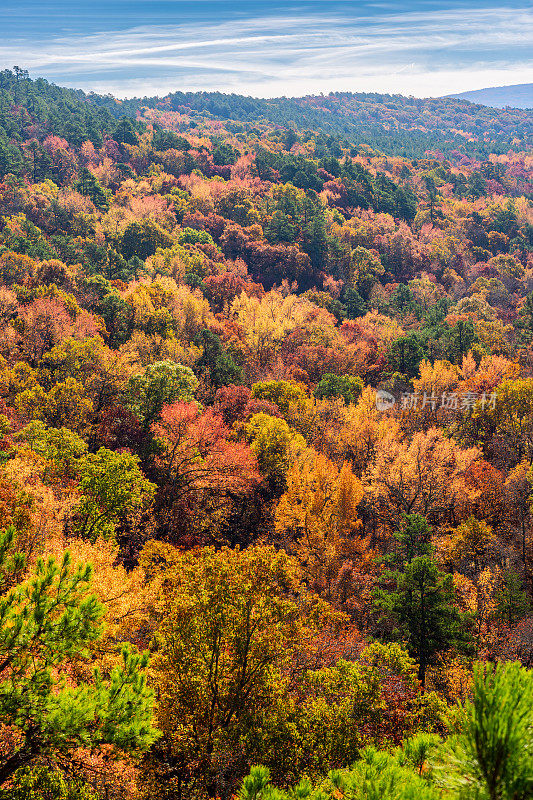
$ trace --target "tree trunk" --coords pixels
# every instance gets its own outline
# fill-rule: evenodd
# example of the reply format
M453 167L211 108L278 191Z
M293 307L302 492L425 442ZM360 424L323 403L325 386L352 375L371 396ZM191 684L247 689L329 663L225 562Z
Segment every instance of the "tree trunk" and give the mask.
M36 750L26 743L23 747L11 756L4 762L0 766L0 786L10 779L15 772L20 768L27 765L35 758L37 754Z

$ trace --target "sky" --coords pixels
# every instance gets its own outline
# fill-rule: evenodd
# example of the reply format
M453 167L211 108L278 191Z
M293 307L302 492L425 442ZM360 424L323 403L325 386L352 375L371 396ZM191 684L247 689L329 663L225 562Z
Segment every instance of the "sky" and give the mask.
M295 96L342 91L390 92L420 97L435 96L494 86L533 82L533 7L530 1L497 3L492 0L323 0L319 2L278 2L211 0L94 0L85 3L74 0L0 0L0 69L16 65L29 70L31 77L43 77L60 85L122 97L162 95L177 90L232 92L260 97Z

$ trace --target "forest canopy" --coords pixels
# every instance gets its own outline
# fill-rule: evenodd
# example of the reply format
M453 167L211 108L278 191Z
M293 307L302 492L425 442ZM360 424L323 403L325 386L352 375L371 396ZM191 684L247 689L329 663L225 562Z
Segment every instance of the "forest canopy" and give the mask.
M123 101L54 86L17 68L0 73L0 800L208 800L283 800L287 798L514 800L532 795L533 586L533 191L530 111L488 109L462 101L365 94L267 100L203 93Z

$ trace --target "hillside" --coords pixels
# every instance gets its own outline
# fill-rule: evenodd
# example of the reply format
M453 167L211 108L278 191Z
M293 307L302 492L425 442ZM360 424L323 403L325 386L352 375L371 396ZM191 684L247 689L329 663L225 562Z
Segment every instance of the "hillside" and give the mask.
M162 101L124 101L67 90L5 71L0 83L0 800L475 800L531 797L533 737L533 234L533 165L528 112L487 109L461 101L351 95L269 101L214 95L175 95Z
M259 126L262 132L279 126L321 132L356 148L366 145L379 152L413 158L423 157L426 152L443 152L452 158L462 154L484 157L491 153L505 153L509 148L529 150L533 139L533 117L531 112L515 109L497 110L450 98L420 99L378 94L331 94L326 96L265 100L215 93L174 93L166 97L123 100L61 88L41 80L31 81L23 71L17 74L6 71L0 73L0 171L19 172L29 149L21 144L33 138L39 140L49 134L60 136L76 147L87 138L98 147L102 136L121 139L117 121L123 117L152 120L154 113L162 117L167 127L188 129L209 120L232 122L247 134Z
M453 95L454 98L466 100L473 103L500 108L508 107L524 109L533 109L533 84L518 84L509 86L493 87L460 93Z
M449 98L435 98L419 99L399 95L334 93L324 96L293 98L276 98L268 100L216 93L185 93L176 92L164 98L148 98L121 101L120 113L136 114L144 108L183 113L189 109L198 114L208 114L216 119L233 120L245 123L268 122L283 126L316 129L345 138L355 145L366 144L390 154L411 157L422 156L426 150L441 150L448 152L457 149L473 153L503 152L516 138L527 148L531 146L533 129L533 117L531 113L517 109L499 110L472 105L466 101ZM113 113L117 113L117 107L107 100L96 98L95 102L103 105Z

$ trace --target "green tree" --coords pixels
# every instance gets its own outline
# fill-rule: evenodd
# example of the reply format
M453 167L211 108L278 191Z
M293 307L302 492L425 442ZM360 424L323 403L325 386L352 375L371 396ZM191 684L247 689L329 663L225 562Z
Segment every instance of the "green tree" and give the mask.
M169 130L165 130L158 126L154 126L154 132L152 144L154 150L164 151L170 149L185 151L189 150L191 146L189 142L183 137Z
M146 219L140 222L136 221L130 223L126 228L122 237L120 248L123 256L128 260L136 256L143 261L154 254L158 248L168 248L172 246L173 242L171 235L151 219Z
M27 579L21 580L25 559L15 548L15 529L11 526L0 534L0 723L15 731L15 744L10 752L3 750L0 759L0 787L18 770L45 756L61 755L66 758L78 747L94 748L108 743L123 751L146 750L155 740L158 734L152 725L152 693L146 686L147 654L140 655L127 645L123 650L123 665L113 669L108 679L95 670L92 680L77 684L68 663L89 659L91 645L101 636L102 606L89 591L92 571L89 564L73 567L69 553L65 553L60 564L52 558L39 560Z
M74 528L81 537L93 540L99 537L108 538L114 536L116 523L127 518L142 508L145 503L151 498L155 490L155 486L145 478L138 466L139 458L128 453L118 453L102 447L95 453L90 453L80 460L78 467L79 480L78 489L82 496L82 501L75 507Z
M398 338L392 342L387 351L387 361L392 370L409 377L413 377L417 374L421 362L425 356L424 351L415 332Z
M368 309L364 300L356 289L346 285L342 294L342 302L346 309L346 316L351 320L364 315Z
M270 771L267 767L254 766L244 779L237 800L321 800L333 800L342 797L352 800L439 800L443 797L440 789L431 783L422 772L427 770L427 755L436 749L439 737L418 737L408 740L404 750L398 749L393 753L379 750L371 746L366 747L360 752L359 757L349 769L335 769L330 771L328 775L314 786L307 777L303 777L298 784L287 791L283 791L272 785ZM417 764L412 761L410 753L423 756L422 767L417 769Z
M453 363L461 363L463 356L467 354L472 347L474 343L478 342L478 337L473 324L472 320L460 320L452 327L447 329L444 334L443 341L446 357Z
M117 347L126 342L131 333L132 322L131 317L131 306L115 292L109 292L100 301L97 306L97 311L103 319L105 324L109 342L112 347Z
M138 143L134 125L132 120L125 116L123 116L118 123L117 126L112 134L112 137L117 143L135 145Z
M368 299L371 290L373 286L384 272L384 268L378 256L372 251L359 245L353 251L351 255L350 272L350 281L353 286L363 298Z
M294 130L295 129L290 128L286 130L283 136L283 146L285 150L290 151L293 145L298 141L298 137Z
M403 315L410 312L415 312L417 305L413 293L407 284L403 283L399 283L392 294L390 300L391 309Z
M428 540L428 527L424 517L415 514L404 517L403 525L397 537L399 544L396 554L389 558L397 568L385 570L381 578L381 585L375 590L373 599L375 607L382 615L381 620L392 627L391 638L399 638L406 643L409 652L419 665L419 679L424 686L428 666L434 664L439 653L452 647L464 648L468 644L467 629L468 617L459 613L454 605L454 592L452 575L442 573L438 567Z
M228 143L224 142L217 144L213 151L213 163L220 166L227 165L232 165L236 163L239 153Z
M518 331L520 336L524 341L529 342L533 339L533 293L529 293L525 298L523 306L520 308L518 316L514 323L515 326Z
M272 243L287 242L291 243L295 241L298 232L297 227L291 220L289 215L278 209L274 211L264 228L265 238Z
M315 390L314 395L319 399L331 397L342 397L346 404L355 403L360 395L363 388L363 382L358 376L344 375L341 376L330 373L326 373L322 377Z
M51 769L47 766L37 766L32 768L28 767L18 770L14 775L8 790L0 790L0 800L98 800L98 796L81 780L67 777L58 769Z
M219 336L205 328L195 337L195 343L203 348L202 354L196 362L195 366L196 370L207 374L210 382L215 389L231 384L237 384L242 382L242 370L235 363L232 357L224 351Z
M194 394L198 386L198 381L190 368L169 360L153 362L141 373L131 377L126 388L125 404L139 419L146 431L158 418L164 405L179 400L189 402L194 399Z
M430 218L433 223L435 216L435 207L438 197L438 193L434 178L431 174L427 173L423 177L426 189L427 197L430 213Z
M449 761L445 774L448 784L457 791L460 797L485 798L489 800L525 800L533 796L533 673L516 663L478 664L474 670L472 698L463 708L459 721L460 733L451 740L448 747Z
M65 427L59 429L46 426L42 421L34 420L16 434L16 439L27 443L30 448L51 463L56 474L64 476L73 476L80 458L87 453L87 444L76 433Z
M402 567L407 563L412 561L415 557L426 556L431 556L433 551L431 544L431 529L425 517L420 514L414 513L412 514L404 514L401 522L400 529L394 533L394 537L398 543L394 554L388 558L392 563Z
M109 207L109 198L110 192L103 187L95 176L85 167L83 167L81 173L79 181L74 184L74 188L78 190L82 195L89 197L97 208L103 211L107 211Z
M326 223L324 212L322 206L309 205L309 209L305 208L304 212L307 217L308 213L310 218L304 228L303 233L302 249L307 252L315 269L320 270L327 268L328 251L329 247Z
M178 244L182 245L191 244L214 244L213 237L206 231L189 227L185 227L180 233L178 237Z
M306 440L284 420L264 413L259 413L252 416L244 429L245 437L250 444L252 450L256 456L261 472L268 477L273 490L280 493L284 490L287 472L293 460L306 450Z
M467 179L467 195L474 200L486 195L487 193L487 184L482 174L478 171L473 171Z

